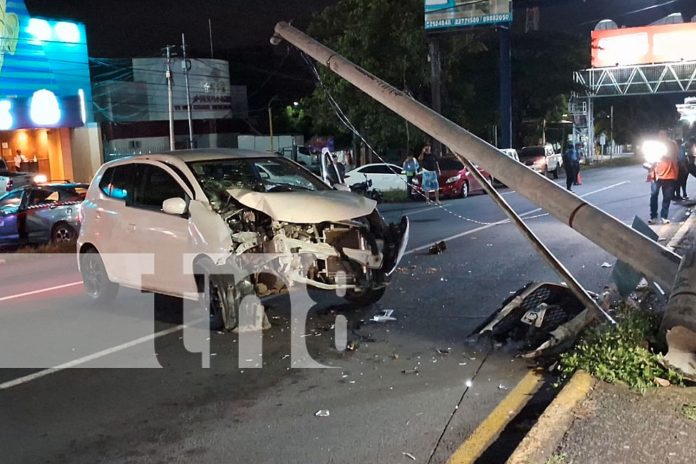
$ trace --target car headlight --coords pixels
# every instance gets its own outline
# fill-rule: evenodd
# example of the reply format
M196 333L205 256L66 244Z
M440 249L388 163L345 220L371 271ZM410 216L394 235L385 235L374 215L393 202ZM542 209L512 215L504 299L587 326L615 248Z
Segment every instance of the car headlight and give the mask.
M33 177L33 182L37 184L46 183L48 180L47 176L43 174L38 174Z
M453 183L458 181L461 179L461 175L458 175L451 177L446 180L446 183Z
M643 151L645 160L649 163L656 163L658 162L667 155L668 149L667 145L660 141L654 140L650 140L644 142L642 146L642 151Z

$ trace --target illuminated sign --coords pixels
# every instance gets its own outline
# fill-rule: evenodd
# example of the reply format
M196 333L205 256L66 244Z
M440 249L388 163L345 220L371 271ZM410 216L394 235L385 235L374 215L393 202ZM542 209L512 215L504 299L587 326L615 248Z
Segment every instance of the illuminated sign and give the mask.
M30 17L23 0L0 0L0 130L39 127L78 127L93 119L91 108L92 100L86 34L84 25L72 22Z
M512 19L512 0L425 0L425 30L432 30L483 26L504 23L510 23Z
M592 67L607 67L671 62L690 61L696 60L696 23L683 23L620 29L598 30L592 32Z

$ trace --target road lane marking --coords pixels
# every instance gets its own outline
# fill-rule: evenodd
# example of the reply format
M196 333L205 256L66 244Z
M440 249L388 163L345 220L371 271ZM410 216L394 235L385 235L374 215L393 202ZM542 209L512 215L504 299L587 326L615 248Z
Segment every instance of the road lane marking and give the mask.
M108 348L104 350L43 370L9 381L0 384L0 390L5 390L70 368L73 368L86 363L124 350L135 346L179 331L186 326L182 324L177 326L138 338L114 347ZM206 316L192 321L192 325L207 319Z
M447 462L451 464L465 464L474 463L495 440L511 420L518 414L541 385L543 381L543 377L535 371L528 371L524 377L479 425L469 437L460 445Z
M506 219L495 222L462 232L454 235L436 240L425 245L408 250L404 254L404 256L428 249L440 241L449 241L488 229L495 226L510 223L510 219ZM581 197L585 197L611 189L631 182L629 181L623 181L600 189L583 194ZM526 216L542 211L542 208L537 208L519 214L519 216L523 218ZM548 216L548 213L543 214Z
M4 297L0 297L0 302L2 302L20 298L34 295L48 292L61 289L67 288L83 284L82 280L61 285L46 288L27 292L11 295Z

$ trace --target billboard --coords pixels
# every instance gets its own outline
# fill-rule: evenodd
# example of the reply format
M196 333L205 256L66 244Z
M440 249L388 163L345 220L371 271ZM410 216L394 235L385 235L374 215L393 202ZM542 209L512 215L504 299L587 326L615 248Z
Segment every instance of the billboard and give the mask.
M592 67L608 67L673 62L690 61L696 61L696 23L672 24L619 29L597 30L592 32Z
M92 120L92 101L85 25L73 22L30 17L23 0L0 0L0 130L25 128L76 127Z
M212 59L190 59L191 67L189 71L189 85L193 119L220 119L232 117L233 109L228 61ZM162 58L137 58L132 60L134 81L143 85L147 94L150 121L163 120L168 120L167 89L165 78L166 60ZM187 118L187 106L185 78L181 59L174 59L172 63L174 118L182 120Z
M512 0L425 0L425 31L456 28L484 26L512 22Z

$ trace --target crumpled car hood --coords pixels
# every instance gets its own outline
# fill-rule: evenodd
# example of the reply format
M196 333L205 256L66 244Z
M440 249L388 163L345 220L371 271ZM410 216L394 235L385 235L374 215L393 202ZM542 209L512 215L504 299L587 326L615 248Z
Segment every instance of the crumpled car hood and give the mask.
M286 222L312 224L328 221L332 222L352 219L368 215L375 209L377 202L354 193L333 190L319 191L269 192L266 193L240 189L229 189L228 193L244 206L263 212L275 220Z

